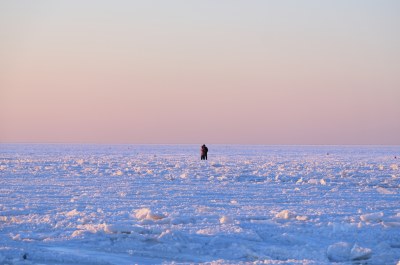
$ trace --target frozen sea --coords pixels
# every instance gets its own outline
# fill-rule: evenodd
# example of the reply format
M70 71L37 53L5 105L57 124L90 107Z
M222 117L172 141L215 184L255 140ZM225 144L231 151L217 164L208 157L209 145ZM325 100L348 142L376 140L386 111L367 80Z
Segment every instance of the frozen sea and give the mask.
M200 161L200 145L54 145L0 144L0 264L198 264L400 264L400 146L243 146L209 145L209 161Z

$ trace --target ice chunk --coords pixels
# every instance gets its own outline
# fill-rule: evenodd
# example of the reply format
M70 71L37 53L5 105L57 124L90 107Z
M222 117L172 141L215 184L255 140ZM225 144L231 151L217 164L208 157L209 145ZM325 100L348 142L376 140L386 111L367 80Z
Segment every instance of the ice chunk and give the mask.
M307 221L308 220L308 216L296 216L296 220L301 221Z
M400 222L393 222L389 221L389 222L386 221L382 223L384 227L388 228L391 227L399 227L400 229Z
M317 180L319 179L311 179L306 183L310 184L317 185L317 184L326 185L326 181L323 179Z
M342 262L350 260L352 248L350 244L346 242L339 242L329 246L327 250L327 256L330 261L335 262Z
M150 209L146 208L142 208L135 211L135 217L140 220L159 220L165 218L165 215L160 214L156 214L152 213Z
M190 243L190 238L185 234L179 231L172 231L168 229L167 230L163 232L158 236L158 240L161 242L166 243L173 244L176 246L183 244L181 245L188 245L189 241Z
M123 174L124 173L120 170L118 170L112 174L114 175L112 176L122 176Z
M148 217L151 213L150 209L146 208L143 208L135 211L135 216L136 218L141 220L143 219L147 219Z
M365 260L370 258L372 254L372 250L368 248L363 248L355 244L351 250L351 252L350 254L351 260Z
M224 175L223 175L216 178L220 181L226 181L228 178Z
M326 181L323 179L317 180L319 179L311 179L307 181L308 184L319 185L317 184L326 185Z
M233 219L231 217L227 216L222 216L219 220L221 224L228 224L233 223Z
M371 223L375 222L377 223L382 221L382 216L383 218L384 214L383 212L376 212L378 213L373 213L362 215L360 217L361 220L365 222L369 222Z
M364 248L359 246L356 244L352 245L346 242L339 242L329 246L327 252L328 259L333 262L343 262L353 260L353 261L360 260L365 260L370 258L372 254L372 250L368 248Z
M274 216L279 219L290 219L294 217L294 215L290 212L288 211L290 210L283 210Z
M319 181L316 179L310 179L309 181L308 179L308 184L313 184L314 185L319 184Z
M79 211L78 212L75 208L74 210L72 210L66 213L67 218L68 217L72 217L80 214Z
M396 194L396 192L382 187L378 187L377 190L380 194L389 194L387 195L392 194Z
M8 218L7 216L0 216L0 221L5 222L7 222Z
M107 233L119 233L130 234L132 230L132 226L124 224L113 224L111 225L105 225L104 230Z

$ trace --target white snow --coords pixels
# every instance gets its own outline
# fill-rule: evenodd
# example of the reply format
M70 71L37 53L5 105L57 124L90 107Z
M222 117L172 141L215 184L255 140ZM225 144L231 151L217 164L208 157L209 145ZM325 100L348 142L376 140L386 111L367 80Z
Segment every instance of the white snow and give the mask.
M209 161L200 161L198 146L190 145L175 146L169 145L56 145L0 144L0 265L67 264L266 264L400 264L400 181L399 160L393 158L400 155L400 147L296 146L240 146L210 145Z

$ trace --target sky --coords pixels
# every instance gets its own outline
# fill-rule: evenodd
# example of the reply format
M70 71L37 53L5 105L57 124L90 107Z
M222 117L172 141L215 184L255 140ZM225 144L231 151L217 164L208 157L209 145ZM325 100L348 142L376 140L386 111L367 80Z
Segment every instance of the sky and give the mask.
M400 0L278 1L239 1L235 0L163 1L10 1L0 0L0 143L76 143L191 144L374 145L400 145Z

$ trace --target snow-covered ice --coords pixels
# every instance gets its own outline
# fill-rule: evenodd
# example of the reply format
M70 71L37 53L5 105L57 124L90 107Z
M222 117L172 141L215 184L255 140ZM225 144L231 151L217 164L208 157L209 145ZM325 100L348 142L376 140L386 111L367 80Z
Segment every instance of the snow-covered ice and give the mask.
M54 145L0 144L0 264L252 264L400 264L400 158L400 147L296 146L238 146L210 145L209 161L200 161L199 146L189 145Z

